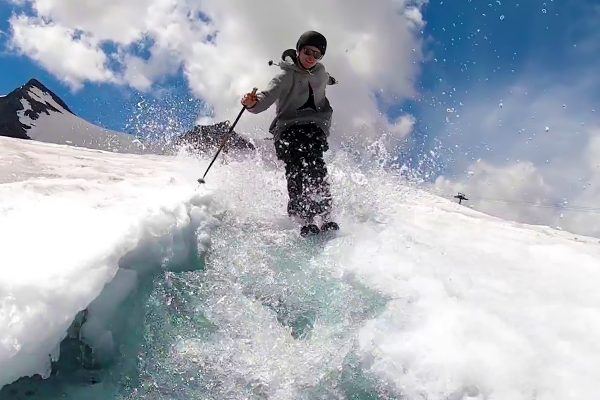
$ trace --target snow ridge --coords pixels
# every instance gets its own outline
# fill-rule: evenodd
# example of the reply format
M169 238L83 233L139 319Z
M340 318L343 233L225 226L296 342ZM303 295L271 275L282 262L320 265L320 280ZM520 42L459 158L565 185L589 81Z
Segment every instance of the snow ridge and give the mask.
M128 295L139 274L154 272L170 263L187 264L179 258L188 259L202 253L202 242L197 243L198 229L209 230L215 221L209 212L210 202L205 193L197 192L192 179L184 179L177 167L161 159L132 166L131 159L123 155L4 138L0 138L0 152L10 156L1 160L22 174L10 174L0 186L0 241L3 245L3 274L0 278L0 360L0 387L22 376L49 375L51 361L58 356L57 346L66 335L71 322L98 297L109 282L119 287L111 300ZM107 331L97 321L103 317L93 316L82 339L91 344L101 344L108 353ZM147 271L148 266L154 266L155 270ZM104 164L103 172L96 168Z

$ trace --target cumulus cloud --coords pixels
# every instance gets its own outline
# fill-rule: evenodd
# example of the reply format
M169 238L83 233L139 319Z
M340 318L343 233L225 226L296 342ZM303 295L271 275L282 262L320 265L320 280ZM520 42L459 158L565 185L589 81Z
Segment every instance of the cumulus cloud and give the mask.
M407 7L405 10L405 14L408 20L412 23L415 28L422 28L425 26L425 22L419 8L417 7Z
M20 52L29 56L49 71L57 71L58 77L74 88L78 88L84 80L95 82L110 82L115 80L115 76L109 69L107 65L108 61L107 57L93 37L38 18L22 16L17 17L13 16L10 20L12 31L12 46Z
M600 209L597 205L600 197L600 168L596 165L591 177L580 190L573 192L566 192L559 186L550 184L546 179L550 177L530 162L518 162L496 167L483 161L478 161L470 166L468 176L458 179L449 179L443 176L438 177L432 186L432 191L446 198L450 198L460 192L466 194L469 200L465 204L480 211L505 219L531 224L549 226L584 235L600 237ZM600 135L594 140L600 143Z
M139 40L147 28L148 20L154 10L167 3L173 3L173 1L154 1L150 2L143 0L129 0L125 2L111 1L101 1L87 0L75 2L71 1L49 0L34 0L29 1L38 16L43 17L65 27L86 32L99 41L108 40L121 44L129 44Z
M446 196L460 192L466 193L471 200L466 203L479 210L504 218L528 223L548 225L591 236L600 236L600 209L597 205L600 198L600 130L597 126L597 112L589 95L590 75L583 73L564 81L548 81L539 77L529 76L508 88L499 90L495 93L477 93L467 100L464 107L450 124L451 133L444 143L456 159L455 169L438 178L433 187L435 191Z
M462 191L471 199L466 203L477 209L507 219L562 228L576 233L600 237L600 139L597 72L599 66L597 21L600 16L600 6L580 5L586 11L584 16L570 22L577 30L579 39L555 51L570 61L560 71L548 67L543 60L530 59L509 85L496 85L492 82L468 88L468 93L453 112L449 112L444 132L437 132L445 153L441 158L446 162L445 176L439 177L433 186L433 190L448 197Z
M554 200L552 188L546 183L542 174L531 162L519 162L503 166L495 166L483 161L479 161L470 166L466 179L454 181L442 176L438 177L434 184L435 192L445 197L451 197L459 192L467 194L468 199L467 204L478 210L509 220L517 220L534 224L547 224L554 219L555 212L550 208L543 206Z
M56 0L28 0L36 16L19 15L11 20L13 47L37 61L49 71L74 87L89 81L117 82L146 90L163 77L181 70L185 74L192 92L208 104L209 113L198 118L231 119L238 112L240 95L255 86L264 87L277 70L267 66L267 60L278 59L284 49L294 47L299 34L308 29L320 30L328 39L329 45L324 61L329 71L342 83L327 90L334 109L333 142L351 141L364 148L385 133L399 139L410 133L409 115L399 121L388 121L385 112L392 104L415 95L414 83L418 77L422 57L420 30L424 23L420 10L426 2L422 0L397 0L369 2L361 0L297 1L187 0L133 0L128 2L91 0L72 2ZM61 41L61 48L76 53L69 67L57 60L65 58L56 49L50 50L47 41L32 36L50 31L55 41ZM263 133L273 115L272 111L258 117L246 118L241 123L246 130L260 127ZM148 45L143 56L136 50L143 44ZM109 43L115 50L109 54L102 49ZM87 61L82 58L84 51L92 57Z

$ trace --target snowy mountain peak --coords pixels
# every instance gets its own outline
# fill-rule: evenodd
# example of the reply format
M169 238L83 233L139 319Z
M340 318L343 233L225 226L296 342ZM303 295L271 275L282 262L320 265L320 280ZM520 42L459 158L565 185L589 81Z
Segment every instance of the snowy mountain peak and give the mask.
M36 79L34 78L29 80L26 84L17 90L23 94L23 98L28 99L32 104L36 103L49 110L59 112L66 111L73 114L73 113L65 103L58 96Z
M5 96L0 98L0 136L24 139L31 139L45 142L117 152L140 153L146 151L144 145L134 136L108 130L92 124L75 115L61 98L36 79L31 79L24 85Z
M0 97L0 135L17 138L28 139L32 138L28 134L28 130L35 125L35 121L43 114L48 115L52 113L72 113L68 106L58 96L36 79L31 79L24 85L16 89L4 97Z

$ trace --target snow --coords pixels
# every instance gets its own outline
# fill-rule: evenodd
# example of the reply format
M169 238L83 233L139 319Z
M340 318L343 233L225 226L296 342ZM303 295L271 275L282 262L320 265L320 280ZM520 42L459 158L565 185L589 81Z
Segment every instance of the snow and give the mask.
M31 105L28 100L22 98L20 101L23 107L23 109L19 111L17 111L17 115L21 123L27 126L27 127L31 127L35 126L35 122L29 117L25 115L25 111L32 110Z
M96 126L69 112L62 107L47 93L36 87L32 87L27 91L34 101L53 106L58 112L50 110L48 114L43 111L35 121L24 115L25 111L32 108L27 99L20 99L25 109L18 112L20 122L32 128L27 130L27 135L34 140L51 143L72 145L72 146L116 152L133 153L142 153L147 152L143 144L133 136L113 131Z
M48 372L49 358L79 311L88 308L90 316L81 333L101 354L114 351L107 321L136 282L136 274L182 247L191 234L202 250L212 251L207 269L187 283L201 302L190 308L219 328L209 341L182 337L168 353L170 358L160 365L176 364L177 374L194 373L222 383L211 388L226 390L205 398L245 398L249 387L255 387L273 399L300 398L340 371L345 360L354 354L367 377L375 379L391 398L466 399L595 399L600 375L600 294L596 287L600 279L600 247L598 240L540 226L523 225L494 218L414 188L387 172L359 168L341 154L329 156L329 168L341 232L327 241L298 239L297 227L284 216L285 184L281 170L254 159L215 164L207 178L207 184L199 187L194 181L207 165L206 160L118 154L0 138L0 186L0 232L4 272L0 277L0 372L0 386L20 376ZM310 336L298 341L265 304L281 290L287 295L287 313L321 304L323 309ZM382 298L382 306L363 309L370 295ZM191 390L199 384L189 384L180 390ZM275 268L282 261L286 269Z
M110 131L94 125L70 113L62 113L50 112L50 114L41 113L39 117L34 123L35 125L27 131L27 135L35 140L44 142L60 144L69 144L73 146L117 152L135 153L139 153L143 152L143 147L137 139L133 136ZM23 119L20 120L24 123Z
M538 226L530 226L506 221L477 212L453 202L398 183L397 178L385 172L364 172L341 157L330 161L329 166L342 232L336 239L328 242L321 254L312 255L309 264L317 276L310 286L318 287L323 269L344 282L358 282L386 298L387 302L382 312L372 319L345 328L344 332L356 328L358 343L357 354L365 371L383 386L395 388L391 398L465 399L570 399L595 398L600 375L600 346L596 339L600 333L600 294L597 289L600 273L600 240ZM285 208L277 196L265 199L275 177L245 166L237 166L238 172L231 172L222 191L236 200L231 206L237 220L245 216L259 225L277 225L280 217L268 208ZM255 325L256 348L238 357L242 360L266 354L263 363L276 362L286 372L277 374L268 384L294 378L300 388L309 381L310 372L324 376L341 364L333 361L330 371L316 361L328 357L338 358L341 346L334 342L322 343L327 337L328 324L323 321L323 336L316 335L298 355L293 351L281 357L261 347L264 331ZM245 265L249 252L255 257L260 247L285 241L266 234L263 244L255 234L246 233L252 244L223 259L224 265ZM251 310L229 305L235 311L230 320L249 313L248 319L257 319ZM284 367L295 354L304 361L288 368ZM276 398L297 398L297 394L288 392ZM231 283L249 279L243 276L231 277ZM245 225L241 224L225 235L230 243L233 231ZM320 346L322 353L315 356L313 346ZM249 269L261 268L260 261L256 261ZM256 189L246 183L257 179ZM227 357L238 358L223 349ZM266 279L273 279L262 269Z
M52 97L52 96L37 87L33 86L28 89L28 93L35 99L42 103L50 105L62 113L68 113L68 111L58 104Z
M155 249L166 243L165 250L175 235L190 225L198 226L213 219L204 210L209 204L205 193L197 188L184 166L156 156L137 157L28 141L0 138L0 171L0 242L2 246L2 273L0 282L0 386L21 377L36 374L47 376L49 371L49 354L54 353L76 314L87 307L119 272L119 262L133 250L145 245ZM145 254L143 258L147 263L164 255ZM126 279L135 278L136 271L132 270Z
M418 398L427 392L427 398L445 398L450 394L463 398L467 393L473 398L498 399L544 399L593 398L594 388L600 378L600 346L596 339L600 329L600 295L596 289L600 274L600 248L593 239L574 240L574 235L558 233L547 228L522 226L494 219L422 193L417 197L389 199L379 207L386 217L386 223L356 226L357 233L333 254L343 272L357 275L370 286L392 298L384 312L360 331L360 346L364 356L370 360L371 370L404 390L406 398Z

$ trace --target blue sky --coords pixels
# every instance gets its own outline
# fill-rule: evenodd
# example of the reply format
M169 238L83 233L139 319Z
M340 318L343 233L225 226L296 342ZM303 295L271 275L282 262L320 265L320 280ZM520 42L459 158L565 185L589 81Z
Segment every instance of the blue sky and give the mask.
M391 117L406 111L416 116L415 140L429 148L438 143L453 143L453 137L461 136L460 130L468 129L464 120L458 125L454 117L468 111L473 101L500 104L505 94L504 89L525 78L540 91L545 83L561 81L568 85L583 72L600 67L600 52L590 48L599 29L594 21L599 14L597 2L589 0L542 1L538 0L520 1L435 0L423 8L423 17L426 22L422 35L426 57L415 85L419 93L417 99L399 102L388 110ZM37 77L66 101L75 113L92 122L119 131L134 131L142 116L160 126L163 119L175 120L182 129L192 125L201 106L190 91L181 71L159 81L149 93L113 84L86 83L81 90L74 92L62 82L26 57L19 55L7 48L7 41L10 31L8 20L11 14L24 10L3 1L0 5L0 30L4 32L2 39L0 93L6 93L22 84L32 77ZM597 103L600 96L600 85L597 80L594 85L584 88L585 95ZM141 100L154 104L152 108L141 115L138 106ZM469 127L476 129L478 124L470 120ZM177 105L186 105L180 113ZM475 149L482 144L470 143Z
M449 109L460 115L476 102L486 101L495 105L501 104L511 85L524 80L531 84L532 88L543 91L545 84L563 82L566 86L577 80L581 73L600 68L600 52L589 48L589 42L600 35L598 2L592 1L446 1L432 1L425 11L426 28L424 32L430 56L423 69L419 84L423 99L416 104L409 104L410 110L420 116L418 120L419 129L430 134L430 139L446 140L456 127L446 122ZM600 97L600 79L584 89L584 94L597 104Z

